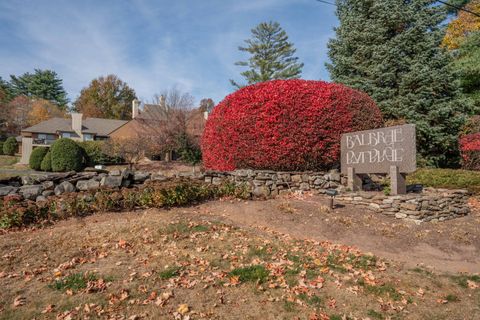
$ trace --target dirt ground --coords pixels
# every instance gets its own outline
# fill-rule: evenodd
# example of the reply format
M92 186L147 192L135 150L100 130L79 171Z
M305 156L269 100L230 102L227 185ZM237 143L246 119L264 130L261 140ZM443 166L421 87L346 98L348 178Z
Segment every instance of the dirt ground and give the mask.
M371 252L378 256L402 262L408 267L423 266L442 272L480 272L480 211L474 208L472 214L466 217L438 223L424 223L419 225L379 214L350 205L337 204L337 208L331 212L328 207L327 197L303 195L286 197L279 199L263 201L251 201L245 204L218 202L211 202L202 206L203 212L216 216L220 212L227 221L243 227L264 227L302 239L328 240L337 243L355 246L365 252Z
M479 271L478 215L437 224L414 225L345 206L331 212L325 206L325 197L303 195L264 201L221 200L190 207L167 210L150 209L127 213L109 213L64 221L44 229L9 232L0 236L0 319L323 319L480 319L480 276L472 274Z

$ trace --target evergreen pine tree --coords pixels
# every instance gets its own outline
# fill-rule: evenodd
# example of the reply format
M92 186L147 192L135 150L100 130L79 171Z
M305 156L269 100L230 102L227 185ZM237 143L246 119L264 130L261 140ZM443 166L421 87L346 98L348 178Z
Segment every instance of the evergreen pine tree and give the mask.
M62 81L54 71L35 69L34 74L26 73L18 77L11 75L11 79L9 84L11 93L14 96L24 95L30 97L41 98L52 102L56 104L65 111L68 101L67 94L62 85Z
M288 79L299 78L304 64L298 62L298 57L294 57L296 50L291 42L288 42L288 36L277 22L263 22L251 30L252 38L244 41L248 45L244 47L239 47L240 51L248 52L251 56L248 61L241 61L236 63L236 65L249 67L249 70L240 73L246 79L247 84L251 84L276 79ZM242 87L234 81L230 80L232 84L237 87Z
M383 112L386 119L400 119L416 125L417 133L417 149L426 164L441 166L454 166L458 164L458 132L472 108L467 101L461 98L458 82L450 64L451 58L440 45L444 32L442 24L445 18L444 7L436 6L434 0L337 0L337 14L341 25L335 29L336 35L328 44L331 63L327 65L333 80L366 92L375 100Z

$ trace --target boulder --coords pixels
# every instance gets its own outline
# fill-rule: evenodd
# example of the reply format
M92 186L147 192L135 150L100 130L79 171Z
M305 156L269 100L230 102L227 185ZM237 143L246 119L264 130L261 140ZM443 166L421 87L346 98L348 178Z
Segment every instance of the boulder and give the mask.
M123 179L129 179L133 177L134 175L134 173L131 169L127 168L126 168L121 171L121 175Z
M160 173L155 173L151 175L150 178L151 181L158 181L160 182L168 180L168 177L167 177Z
M113 170L109 171L109 175L112 176L119 176L121 175L121 171L116 169L117 170Z
M46 190L42 192L42 194L44 197L48 197L53 195L55 194L53 190Z
M36 201L37 203L39 202L43 202L47 201L47 198L45 196L41 195L40 195L36 197Z
M13 194L17 192L18 190L18 188L17 187L9 186L3 186L5 187L0 187L0 196L5 196L9 194Z
M101 179L100 184L102 187L113 188L117 188L122 186L122 181L123 179L121 175L116 176L108 175L110 176L106 176Z
M41 195L41 194L43 190L43 186L41 185L28 185L20 187L19 192L25 199L34 200L36 200L37 196Z
M213 177L212 180L212 184L217 185L223 184L222 183L222 179L218 177Z
M341 178L340 173L339 174L338 170L334 169L335 170L332 170L323 177L328 181L339 182L340 182Z
M64 181L55 187L54 191L55 195L59 195L65 193L69 193L74 192L76 191L75 186L71 183L67 181Z
M83 191L94 190L99 188L100 186L100 182L94 179L89 179L91 180L81 180L77 182L76 186L78 190Z
M142 183L147 180L150 176L150 174L145 172L135 172L133 176L133 179L134 183Z
M258 186L253 189L253 195L256 197L266 197L270 196L270 190L268 187L264 186Z
M54 188L54 183L55 182L47 180L49 181L45 181L41 183L43 187L44 190L53 190Z

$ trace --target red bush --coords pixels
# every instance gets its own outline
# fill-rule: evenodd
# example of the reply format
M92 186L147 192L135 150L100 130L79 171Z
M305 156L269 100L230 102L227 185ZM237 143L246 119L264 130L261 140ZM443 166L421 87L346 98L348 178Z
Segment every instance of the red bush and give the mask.
M275 80L245 87L229 95L214 108L207 121L202 140L203 161L206 168L225 171L241 168L284 170L312 170L330 168L339 161L341 134L345 132L375 128L383 124L381 113L370 96L339 84L335 84L319 81L295 80Z
M461 136L459 143L462 160L462 168L470 170L480 170L480 133L474 133L472 134L468 134Z

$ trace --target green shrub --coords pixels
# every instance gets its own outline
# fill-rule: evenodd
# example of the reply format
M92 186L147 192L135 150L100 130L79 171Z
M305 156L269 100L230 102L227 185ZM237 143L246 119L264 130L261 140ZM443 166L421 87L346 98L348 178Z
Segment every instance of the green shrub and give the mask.
M49 150L43 159L41 163L41 165L40 169L43 171L51 172L52 170L51 156L51 152Z
M75 171L80 171L85 167L84 153L81 147L76 143L72 140L67 138L62 138L55 141L51 147L51 163L52 171L56 172Z
M4 155L3 148L4 142L2 141L0 141L0 155Z
M4 142L3 147L3 154L14 156L18 149L18 144L15 138L16 137L10 137Z
M78 142L78 145L83 149L86 162L87 166L103 165L119 163L119 160L115 158L109 156L103 152L103 148L104 142L102 141L84 141L82 142Z
M30 168L37 171L41 169L41 164L44 158L48 152L48 148L44 147L38 147L34 149L33 150L30 156L29 163Z

